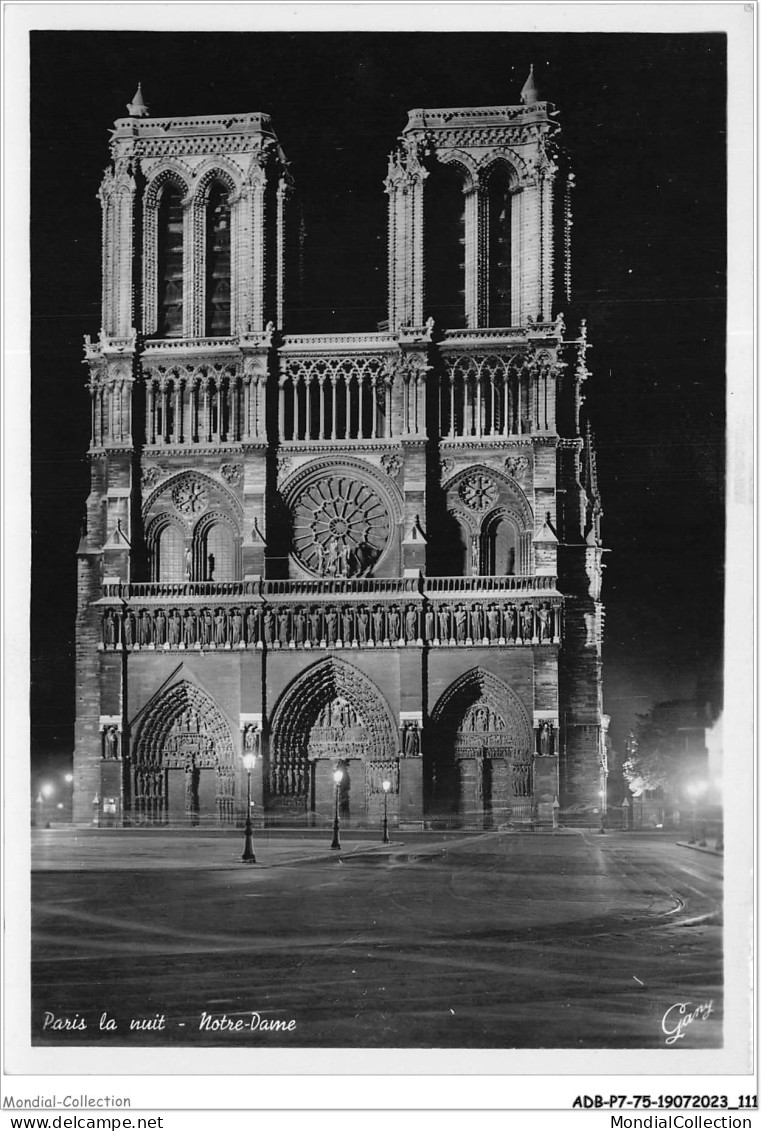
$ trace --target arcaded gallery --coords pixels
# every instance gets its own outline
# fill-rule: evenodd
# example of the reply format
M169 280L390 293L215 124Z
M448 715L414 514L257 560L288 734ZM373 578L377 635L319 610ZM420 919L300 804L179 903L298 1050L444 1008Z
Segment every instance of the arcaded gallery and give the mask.
M587 366L586 324L570 325L572 175L554 105L541 99L531 74L511 105L413 110L386 164L391 138L379 139L378 189L388 206L388 309L367 333L289 333L289 294L299 191L268 114L153 118L140 90L114 128L102 186L102 325L84 339L91 401L90 488L78 557L75 821L81 824L234 824L245 818L249 783L255 819L266 825L328 825L336 803L347 826L377 826L385 805L391 828L527 826L592 822L606 773L601 678L601 514L591 430L582 408ZM257 756L249 778L243 755Z

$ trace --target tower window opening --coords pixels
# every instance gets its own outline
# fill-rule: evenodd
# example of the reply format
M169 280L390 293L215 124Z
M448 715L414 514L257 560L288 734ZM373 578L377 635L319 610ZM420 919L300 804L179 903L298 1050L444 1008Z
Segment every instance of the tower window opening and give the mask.
M511 322L511 295L512 249L511 231L512 221L512 197L510 191L508 170L502 165L498 165L489 177L487 197L488 203L488 253L489 257L488 316L490 326L509 326Z
M224 184L215 183L211 189L207 203L206 220L207 243L206 250L206 333L211 336L229 336L231 332L231 248L230 237L231 215L228 189Z
M464 328L466 324L465 307L465 203L462 174L458 169L442 165L433 172L425 189L424 214L425 314L434 318L437 324L445 328Z
M158 290L158 335L164 338L181 337L183 333L183 212L180 187L170 182L163 189L158 210L158 261L157 268Z

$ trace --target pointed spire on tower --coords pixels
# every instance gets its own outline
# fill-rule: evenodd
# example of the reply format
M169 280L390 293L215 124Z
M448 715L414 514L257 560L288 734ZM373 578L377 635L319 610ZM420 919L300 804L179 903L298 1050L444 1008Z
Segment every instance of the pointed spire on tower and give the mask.
M149 117L149 109L144 100L142 94L141 83L138 83L137 90L131 102L127 104L129 116L135 118Z
M520 97L522 103L528 105L536 103L539 99L539 93L534 78L534 67L531 63L529 74L522 89Z

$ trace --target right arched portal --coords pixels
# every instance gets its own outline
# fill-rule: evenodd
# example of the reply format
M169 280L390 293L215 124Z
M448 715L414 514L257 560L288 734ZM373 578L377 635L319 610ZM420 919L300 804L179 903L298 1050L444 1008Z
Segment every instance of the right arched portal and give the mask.
M432 713L428 730L424 763L426 808L433 815L456 815L461 822L491 825L508 821L523 822L531 819L533 810L533 756L532 729L526 710L516 693L494 675L476 667L458 678L441 696Z

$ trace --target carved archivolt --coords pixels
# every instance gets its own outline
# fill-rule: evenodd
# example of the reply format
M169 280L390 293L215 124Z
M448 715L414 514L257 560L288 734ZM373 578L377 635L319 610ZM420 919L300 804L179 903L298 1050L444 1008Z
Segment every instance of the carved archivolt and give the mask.
M431 726L442 736L447 735L450 741L457 736L475 736L488 732L498 733L500 746L519 758L528 757L533 747L532 728L527 712L518 695L506 684L491 673L481 668L474 668L462 675L449 686L440 697L431 714Z
M306 670L281 696L272 717L269 764L269 787L272 794L284 796L307 792L309 775L307 769L309 761L328 759L335 761L358 758L367 761L394 759L398 753L398 733L388 704L370 679L349 664L331 657Z
M186 808L191 812L197 805L197 775L201 769L214 769L217 776L217 802L219 817L231 816L234 796L235 749L229 724L211 697L189 681L182 681L156 697L146 710L133 745L133 804L138 811L159 815L166 807L166 771L172 769L184 770L186 778Z

